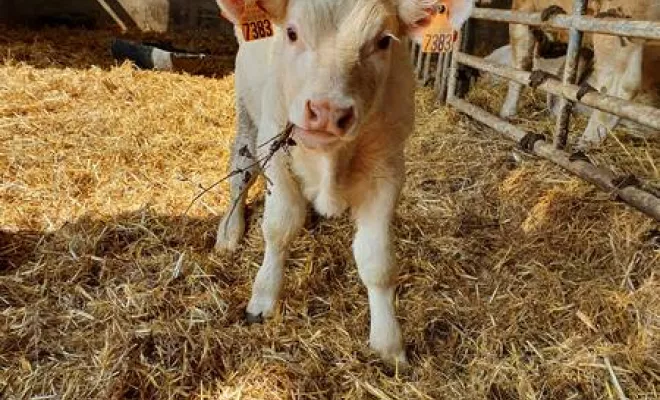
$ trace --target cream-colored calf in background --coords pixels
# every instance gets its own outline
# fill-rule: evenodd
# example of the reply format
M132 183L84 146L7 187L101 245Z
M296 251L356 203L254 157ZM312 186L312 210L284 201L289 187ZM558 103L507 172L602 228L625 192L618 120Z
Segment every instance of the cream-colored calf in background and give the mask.
M632 98L633 102L660 107L660 74L657 68L660 64L660 43L650 43L644 47L641 90ZM533 70L538 70L561 78L567 57L544 58L535 56L533 62ZM623 118L618 124L627 129L628 133L645 137L660 134L657 130ZM506 45L497 49L484 59L506 66L512 66L512 45ZM590 60L581 54L580 59L580 66L578 74L589 85L593 87L597 86L596 76L593 71L581 69L589 66ZM559 111L558 96L547 94L547 106L556 116ZM574 112L591 116L593 109L585 105L577 103L573 109ZM490 74L481 74L486 83L498 83L504 79Z
M593 43L595 61L593 86L602 93L628 100L632 99L642 91L643 73L643 59L647 42L643 40L623 38L613 36L596 34L598 35L585 35L585 44ZM660 0L598 0L589 2L588 14L597 16L609 14L636 20L660 20ZM510 24L510 36L513 53L513 66L519 69L532 70L535 41L531 31L528 26ZM599 145L606 137L607 133L617 125L619 117L599 111L593 111L587 127L579 142L579 147L583 149ZM538 12L546 10L552 6L558 6L571 13L573 0L514 0L512 9L529 12ZM511 81L505 102L499 114L505 118L516 115L519 98L522 88L520 84Z

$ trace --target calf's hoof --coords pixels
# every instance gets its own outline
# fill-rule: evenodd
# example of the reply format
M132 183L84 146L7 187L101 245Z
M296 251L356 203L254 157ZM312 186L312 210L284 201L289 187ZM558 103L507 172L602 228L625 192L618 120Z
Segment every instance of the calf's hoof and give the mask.
M387 328L372 330L369 342L370 346L384 361L395 364L408 364L406 353L403 344L402 336L400 330L398 327Z
M394 349L380 349L376 348L372 345L371 347L380 357L384 362L394 366L399 366L406 367L410 366L405 350L400 346Z
M251 298L246 309L245 318L250 323L260 323L269 318L272 317L275 312L277 301L277 299L267 295L258 295Z
M515 117L517 114L517 112L508 108L504 107L500 112L500 114L499 114L502 119L509 119Z
M264 321L262 314L252 314L246 310L245 315L245 320L248 325L257 324L262 324Z
M576 151L581 151L586 153L593 150L597 149L606 141L608 134L607 128L601 125L593 124L590 120L590 122L582 136L580 137L576 146Z
M232 253L236 251L238 247L238 241L233 241L224 239L219 237L216 242L214 249L218 254Z
M517 115L517 110L518 96L512 96L510 92L509 92L501 108L500 113L500 117L506 120L513 118Z

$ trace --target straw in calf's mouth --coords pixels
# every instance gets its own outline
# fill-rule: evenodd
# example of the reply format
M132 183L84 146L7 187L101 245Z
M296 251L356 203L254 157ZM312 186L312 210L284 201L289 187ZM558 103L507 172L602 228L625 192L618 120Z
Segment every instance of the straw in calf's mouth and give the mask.
M202 197L210 191L227 180L239 174L243 174L243 186L241 191L241 195L237 199L242 197L249 186L249 183L256 178L250 171L253 167L257 166L263 171L276 153L281 150L287 151L289 147L293 147L297 144L291 137L295 125L289 122L284 130L272 138L258 146L260 149L266 146L270 146L267 155L257 159L256 155L251 154L247 146L245 146L239 149L239 155L249 158L255 162L243 168L236 168L228 174L208 187L200 186L202 191L194 197L184 214L187 214L195 203ZM234 200L228 216L231 216L235 210L238 202ZM266 176L268 185L272 184Z

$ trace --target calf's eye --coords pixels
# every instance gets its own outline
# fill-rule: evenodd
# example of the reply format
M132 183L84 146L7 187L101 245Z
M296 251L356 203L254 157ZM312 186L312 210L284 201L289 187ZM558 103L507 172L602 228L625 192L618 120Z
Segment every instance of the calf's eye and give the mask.
M392 40L392 36L388 35L384 36L378 40L377 44L377 48L380 50L386 50L391 46Z
M297 41L298 37L297 33L293 27L288 27L287 30L287 36L290 42L292 42L292 43Z

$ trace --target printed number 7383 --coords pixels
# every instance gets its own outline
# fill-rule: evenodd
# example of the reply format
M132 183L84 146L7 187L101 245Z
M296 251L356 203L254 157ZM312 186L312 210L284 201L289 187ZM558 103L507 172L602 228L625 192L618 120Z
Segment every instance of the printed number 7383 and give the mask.
M446 52L450 51L452 49L453 41L453 33L447 33L445 34L429 34L425 35L425 43L424 52L429 52L433 53Z
M273 36L273 32L271 24L269 20L260 20L241 24L242 25L245 39L249 41Z

